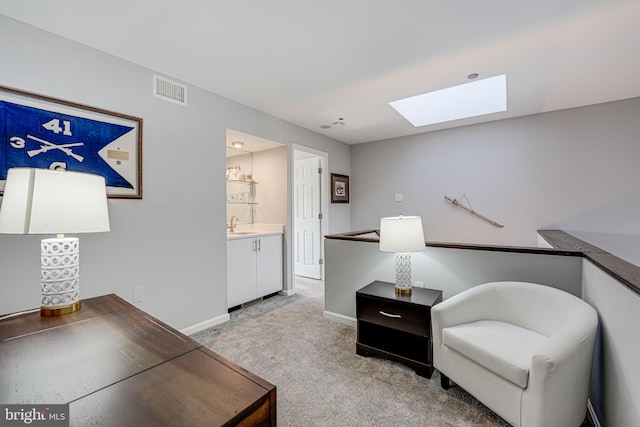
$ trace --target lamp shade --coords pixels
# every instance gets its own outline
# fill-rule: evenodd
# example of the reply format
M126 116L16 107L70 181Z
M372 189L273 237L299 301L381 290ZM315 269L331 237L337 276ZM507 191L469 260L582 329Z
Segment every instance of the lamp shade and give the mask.
M379 250L386 252L405 253L423 251L426 247L421 217L417 216L400 216L396 217L391 217L381 218L380 223L380 229Z
M99 232L110 231L105 179L101 176L85 173L54 170L25 168L13 168L8 171L4 194L0 208L0 233L13 234L53 234Z

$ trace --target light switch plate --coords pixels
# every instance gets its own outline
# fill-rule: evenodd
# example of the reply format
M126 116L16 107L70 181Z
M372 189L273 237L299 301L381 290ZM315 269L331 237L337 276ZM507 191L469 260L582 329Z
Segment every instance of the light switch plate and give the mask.
M398 202L402 202L403 200L403 194L401 193L396 193L395 196L395 201Z

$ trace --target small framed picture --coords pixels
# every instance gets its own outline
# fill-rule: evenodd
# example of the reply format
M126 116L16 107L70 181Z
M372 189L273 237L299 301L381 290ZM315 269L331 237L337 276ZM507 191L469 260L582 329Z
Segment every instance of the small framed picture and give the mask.
M331 203L349 203L349 176L331 173Z

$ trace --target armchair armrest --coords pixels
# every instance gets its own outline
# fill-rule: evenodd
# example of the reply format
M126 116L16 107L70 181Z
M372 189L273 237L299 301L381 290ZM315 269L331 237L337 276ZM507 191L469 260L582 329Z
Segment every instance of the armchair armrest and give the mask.
M442 338L442 329L448 327L471 322L484 319L493 319L491 312L495 313L495 309L496 300L494 292L494 287L490 284L479 285L464 292L453 296L431 308L431 313L434 345L440 345Z
M528 388L523 392L523 418L537 419L537 425L547 425L562 418L562 414L567 417L567 425L572 417L575 419L583 417L584 413L576 414L567 412L566 408L573 408L584 409L584 403L587 399L594 345L598 321L597 315L594 309L585 305L584 310L577 310L573 314L573 321L560 330L541 345L532 358L531 362Z

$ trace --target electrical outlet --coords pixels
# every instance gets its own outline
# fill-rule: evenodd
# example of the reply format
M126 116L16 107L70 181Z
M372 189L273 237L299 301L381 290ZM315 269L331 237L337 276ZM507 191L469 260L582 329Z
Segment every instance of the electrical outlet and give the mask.
M142 287L134 287L132 291L132 301L134 304L137 303L141 303L143 300L143 294Z
M420 281L414 281L414 287L424 288L424 282Z
M398 202L402 202L403 200L403 193L395 193L395 201Z

